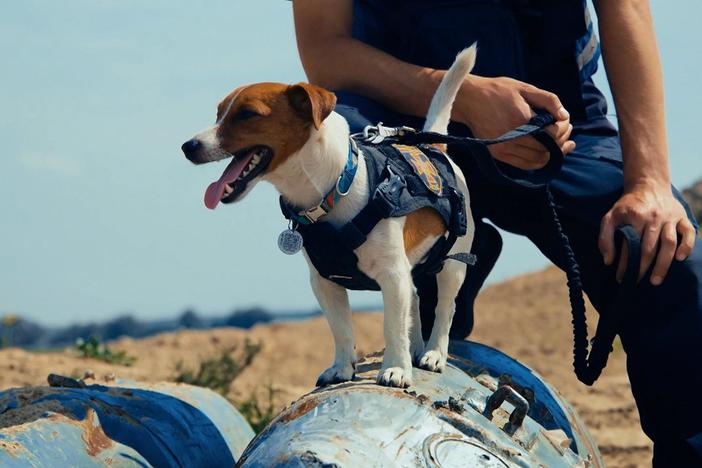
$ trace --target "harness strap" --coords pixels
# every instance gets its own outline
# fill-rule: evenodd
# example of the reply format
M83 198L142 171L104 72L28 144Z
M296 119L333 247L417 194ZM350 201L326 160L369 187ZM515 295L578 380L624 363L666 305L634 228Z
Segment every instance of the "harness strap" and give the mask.
M346 246L352 250L356 249L366 241L368 235L381 220L390 217L393 207L398 205L401 193L406 186L404 179L399 175L394 173L388 164L384 172L387 172L387 177L379 183L368 204L360 211L358 215L340 229L341 238L345 242Z

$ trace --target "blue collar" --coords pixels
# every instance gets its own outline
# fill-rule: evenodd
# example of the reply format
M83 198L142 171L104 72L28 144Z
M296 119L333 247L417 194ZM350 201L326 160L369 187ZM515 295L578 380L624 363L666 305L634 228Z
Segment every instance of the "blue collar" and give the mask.
M305 210L299 210L286 204L292 221L305 225L312 224L316 222L322 217L329 213L340 200L347 195L355 177L358 165L358 156L359 150L354 140L350 137L347 162L335 185L322 199L317 205Z

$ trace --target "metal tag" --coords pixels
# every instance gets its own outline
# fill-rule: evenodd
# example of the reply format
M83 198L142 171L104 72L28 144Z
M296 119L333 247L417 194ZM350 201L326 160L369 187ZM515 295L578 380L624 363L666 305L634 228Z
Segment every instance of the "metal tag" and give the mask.
M280 250L284 253L288 255L294 255L302 249L303 245L303 239L301 234L295 230L288 228L280 233L278 240L278 246Z

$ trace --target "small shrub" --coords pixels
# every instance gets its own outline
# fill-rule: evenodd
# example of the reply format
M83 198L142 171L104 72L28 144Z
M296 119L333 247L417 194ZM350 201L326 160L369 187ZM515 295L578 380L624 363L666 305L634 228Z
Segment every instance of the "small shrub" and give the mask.
M2 335L0 338L0 348L8 348L13 346L13 333L14 329L18 322L18 317L12 314L4 315L0 321L0 330L2 330Z
M277 414L277 409L274 403L274 396L277 391L270 382L266 386L266 395L262 401L260 401L256 391L252 392L248 398L235 404L239 411L249 423L257 435Z
M236 351L236 347L226 349L217 357L204 360L200 363L199 367L195 373L189 369L185 369L182 362L178 363L176 367L177 375L175 378L176 382L205 387L209 388L216 391L226 397L231 386L232 381L245 369L249 366L261 349L261 343L252 343L246 338L242 352L235 358L231 355Z
M100 343L98 339L91 336L88 340L78 339L75 346L76 349L82 357L96 359L111 364L115 364L127 366L131 366L136 361L136 357L128 355L125 351L113 351L105 345Z

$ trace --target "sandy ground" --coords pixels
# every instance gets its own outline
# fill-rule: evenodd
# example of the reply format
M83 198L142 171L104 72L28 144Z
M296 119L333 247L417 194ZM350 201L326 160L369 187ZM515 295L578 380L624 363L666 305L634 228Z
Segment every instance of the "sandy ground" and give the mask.
M553 269L523 276L486 289L478 299L476 327L471 339L496 347L520 360L537 371L575 406L598 443L608 467L629 467L650 466L651 444L639 428L638 416L625 371L625 355L617 346L600 380L591 388L579 383L571 370L572 336L564 275ZM246 338L263 343L263 348L251 365L233 383L229 398L235 400L246 398L253 392L261 392L269 382L277 389L276 403L282 407L311 389L319 373L329 365L333 356L332 340L324 319L320 318L297 323L262 325L249 330L223 329L169 333L142 340L122 339L112 344L114 349L124 349L139 359L132 367L117 366L77 357L69 350L57 353L36 353L14 348L0 351L0 389L28 385L44 385L48 372L78 376L90 368L99 380L112 373L118 377L150 382L173 379L178 362L193 367L204 358L215 356ZM353 318L359 353L368 353L382 348L382 315L377 313L359 313ZM591 325L595 316L591 313Z

